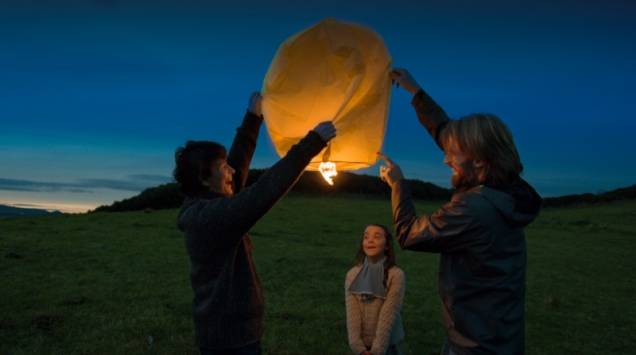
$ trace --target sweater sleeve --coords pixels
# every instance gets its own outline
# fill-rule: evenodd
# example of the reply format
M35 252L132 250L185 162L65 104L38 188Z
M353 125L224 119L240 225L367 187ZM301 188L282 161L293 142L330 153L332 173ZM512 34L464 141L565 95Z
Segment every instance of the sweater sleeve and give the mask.
M394 266L388 281L388 289L387 296L381 307L375 334L371 350L372 355L381 355L385 354L388 348L391 334L396 318L400 311L402 305L405 292L405 276L402 270Z
M444 127L450 120L448 116L445 112L427 93L420 89L414 96L411 103L415 110L420 122L426 129L440 148L443 149L439 139L440 138L440 134Z
M263 117L255 115L248 111L245 115L241 126L238 128L227 159L228 163L235 171L233 178L234 187L234 191L237 192L241 190L245 184L249 172L249 168L256 146L259 131L263 121Z
M367 350L362 340L361 325L362 322L360 306L356 297L348 290L355 277L360 268L353 268L346 274L345 285L346 320L347 325L348 341L350 347L354 354L359 354Z
M233 196L229 197L217 198L208 202L204 207L197 211L198 225L214 229L215 235L220 235L232 238L240 238L251 229L262 216L269 211L278 200L292 187L312 158L322 150L326 144L318 134L311 131L298 143L291 148L285 156L265 172L261 176L256 182Z

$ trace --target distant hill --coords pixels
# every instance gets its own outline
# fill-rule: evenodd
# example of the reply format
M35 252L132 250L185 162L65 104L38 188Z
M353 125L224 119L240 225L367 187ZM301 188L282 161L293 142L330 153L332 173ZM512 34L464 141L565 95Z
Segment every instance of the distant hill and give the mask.
M184 198L179 189L178 185L175 183L169 183L167 184L163 184L156 187L148 188L143 191L138 195L119 201L117 201L110 205L97 207L94 211L98 212L102 211L107 212L114 212L133 211L149 209L161 209L176 208L180 206Z
M390 188L376 176L364 175L342 172L336 177L334 186L328 186L318 172L304 172L291 192L311 195L328 196L347 194L390 197ZM161 209L176 208L181 205L183 198L176 183L170 183L146 189L138 195L116 202L108 206L99 206L95 211L113 212L152 209ZM636 199L636 185L614 190L600 194L594 194L588 193L544 198L543 207L560 207L573 205L606 202L629 199ZM419 180L408 180L412 193L416 199L429 200L449 200L452 191L433 184ZM248 186L255 182L266 170L256 169L250 171L247 182Z
M588 193L567 195L558 197L554 197L544 198L543 205L546 207L560 207L581 204L587 204L609 202L621 200L627 200L636 199L636 184L628 187L616 189L608 192L597 194Z
M61 214L61 211L56 211L50 212L46 210L41 209L29 208L22 208L4 205L0 205L0 218L13 217L38 216L57 214Z
M369 196L390 196L390 188L377 177L344 172L340 172L336 178L334 186L329 186L318 172L304 172L292 190L293 193L327 196L346 194L355 194ZM176 183L170 183L146 189L138 195L116 202L109 206L100 206L94 210L111 212L156 209L176 208L181 205L183 198ZM408 180L414 197L419 199L438 200L445 200L451 197L451 191L433 184L417 180ZM248 186L255 182L266 170L258 169L250 170L247 182Z

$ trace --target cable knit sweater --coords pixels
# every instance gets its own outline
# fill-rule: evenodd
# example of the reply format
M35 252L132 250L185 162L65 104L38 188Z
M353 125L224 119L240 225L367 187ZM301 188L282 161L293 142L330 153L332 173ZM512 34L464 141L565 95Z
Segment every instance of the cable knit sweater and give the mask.
M366 301L359 295L350 293L349 288L362 267L358 265L348 271L345 281L345 293L348 339L351 350L357 355L368 349L375 355L381 355L385 354L390 344L391 334L395 327L402 327L396 321L400 322L399 313L402 305L405 292L405 276L402 270L395 265L388 271L386 299L376 298Z

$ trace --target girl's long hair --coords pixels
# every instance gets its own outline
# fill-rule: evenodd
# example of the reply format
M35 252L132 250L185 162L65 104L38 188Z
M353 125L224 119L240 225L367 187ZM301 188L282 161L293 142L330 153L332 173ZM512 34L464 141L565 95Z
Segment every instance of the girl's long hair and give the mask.
M393 246L393 239L392 235L390 231L385 225L377 224L368 224L367 226L375 226L380 228L383 230L385 238L385 247L384 251L385 255L384 268L384 275L383 284L386 289L387 286L388 272L391 267L397 266L395 254ZM356 255L355 262L354 266L363 265L366 255L364 252L363 246L364 234L361 239L358 251Z

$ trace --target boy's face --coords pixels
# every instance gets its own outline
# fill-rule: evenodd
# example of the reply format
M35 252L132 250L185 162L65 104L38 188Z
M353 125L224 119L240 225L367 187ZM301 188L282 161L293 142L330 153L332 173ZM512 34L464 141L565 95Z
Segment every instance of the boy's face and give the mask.
M210 190L221 194L227 196L232 196L234 192L233 179L233 175L235 171L227 162L225 158L219 159L213 162L211 168L210 186Z

